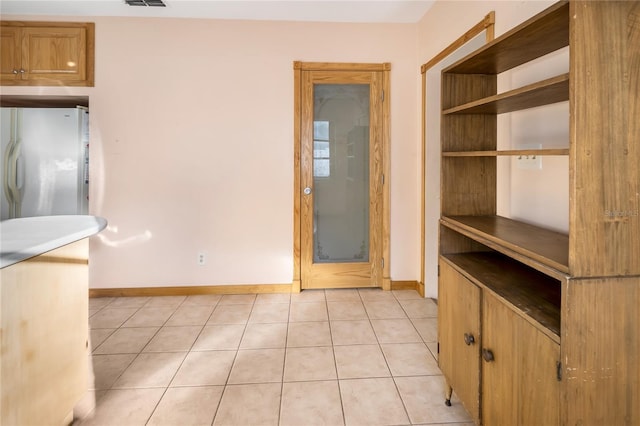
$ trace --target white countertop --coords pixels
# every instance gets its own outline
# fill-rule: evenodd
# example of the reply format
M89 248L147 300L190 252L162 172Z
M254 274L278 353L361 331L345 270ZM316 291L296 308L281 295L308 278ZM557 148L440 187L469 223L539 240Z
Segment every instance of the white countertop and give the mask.
M57 216L48 216L21 218L0 221L0 269L19 262L93 235L98 233L106 227L107 221L100 217L84 215L61 215Z

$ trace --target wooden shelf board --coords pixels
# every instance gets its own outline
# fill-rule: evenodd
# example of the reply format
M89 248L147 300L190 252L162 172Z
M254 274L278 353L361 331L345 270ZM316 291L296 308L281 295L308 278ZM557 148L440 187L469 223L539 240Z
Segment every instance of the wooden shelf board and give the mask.
M556 342L560 344L561 296L561 282L529 268L501 254L494 252L471 252L466 253L442 255L444 259L464 275L478 285L492 292L508 304L520 315Z
M568 251L569 240L568 235L511 219L495 215L488 216L444 216L441 220L442 224L463 234L493 249L512 257L521 262L545 274L561 280L569 273L568 262Z
M569 74L567 73L503 93L491 96L444 110L442 114L500 114L522 110L569 100Z
M483 157L506 156L519 156L523 155L538 156L564 156L569 155L569 148L555 148L551 149L537 149L515 150L498 150L476 151L449 151L441 153L443 157Z
M569 45L569 3L566 1L557 3L533 17L445 69L444 72L451 73L484 74L498 74Z

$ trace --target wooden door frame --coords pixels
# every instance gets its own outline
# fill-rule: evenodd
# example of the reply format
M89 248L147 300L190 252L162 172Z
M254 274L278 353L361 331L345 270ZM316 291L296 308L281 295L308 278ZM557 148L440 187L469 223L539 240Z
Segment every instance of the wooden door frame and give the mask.
M292 288L292 292L296 293L301 291L302 280L301 275L301 139L301 119L302 115L301 106L301 77L302 71L379 71L383 73L382 84L384 95L384 100L382 104L382 144L384 185L382 192L382 227L381 231L383 264L382 271L382 290L391 290L390 269L390 141L390 63L326 63L293 61L294 75L294 164L293 211L294 215L293 250L294 265Z
M427 144L426 131L427 127L426 118L426 77L427 71L439 63L464 45L483 31L486 31L485 36L485 42L489 44L495 37L495 11L491 11L479 22L441 51L426 63L421 66L421 169L420 192L421 196L420 205L420 216L421 220L420 231L421 238L420 249L420 280L418 284L420 294L424 297L425 293L425 273L426 251L425 247L426 219L425 215L426 213L426 158ZM440 140L436 142L440 145ZM437 265L437 258L435 262Z

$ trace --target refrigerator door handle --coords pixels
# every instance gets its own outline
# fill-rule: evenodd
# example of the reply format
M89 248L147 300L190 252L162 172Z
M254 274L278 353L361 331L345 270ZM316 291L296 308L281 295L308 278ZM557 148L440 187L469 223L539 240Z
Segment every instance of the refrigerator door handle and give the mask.
M12 217L15 202L11 188L10 183L15 180L15 172L12 167L13 163L12 161L16 144L17 110L13 107L10 111L10 137L3 156L3 173L2 180L4 193L9 205L10 217Z
M14 175L12 191L12 195L15 203L16 217L21 217L21 210L22 198L23 193L22 188L24 184L24 160L22 157L22 137L21 137L23 126L22 127L23 117L23 109L19 107L16 111L16 126L15 147L13 155L13 171ZM19 171L19 164L22 163L20 169L20 174Z
M15 180L14 193L13 195L14 199L17 203L21 203L22 199L23 190L25 181L25 164L23 156L21 154L20 145L18 145L18 149L16 149L15 161L14 165L15 169Z
M14 145L12 163L13 178L9 184L12 196L13 206L13 217L21 217L22 215L21 211L23 194L22 187L24 183L24 162L21 153L21 141L18 140ZM21 162L23 167L19 167Z
M7 172L6 181L12 196L13 201L16 202L17 201L16 196L19 190L18 183L18 163L20 156L20 146L18 143L14 143L11 148L7 168Z
M10 137L9 142L3 157L3 189L9 205L9 218L19 217L21 213L22 193L23 195L22 187L24 183L24 160L21 155L21 145L22 141L18 134L22 123L22 111L19 109L11 109L11 120ZM21 176L18 173L19 167ZM21 178L21 182L17 181Z
M15 201L13 187L15 186L16 180L15 165L16 165L14 153L15 152L16 144L13 139L8 145L4 155L3 168L4 171L3 182L4 183L3 188L4 192L9 203L11 206Z
M20 153L20 143L15 141L11 141L5 152L3 164L4 173L3 180L3 189L9 205L9 218L21 217L21 210L22 196L23 194L22 187L24 183L24 164L19 164L24 162Z

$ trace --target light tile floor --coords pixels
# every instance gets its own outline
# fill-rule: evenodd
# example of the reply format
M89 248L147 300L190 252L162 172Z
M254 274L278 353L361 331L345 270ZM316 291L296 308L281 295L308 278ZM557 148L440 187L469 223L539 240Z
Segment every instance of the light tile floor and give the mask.
M384 292L378 289L310 290L295 294L212 295L157 297L100 298L89 299L93 374L88 395L77 408L77 425L296 425L463 425L472 424L470 417L455 397L451 408L444 405L444 380L436 362L437 306L431 299L422 299L416 291Z

